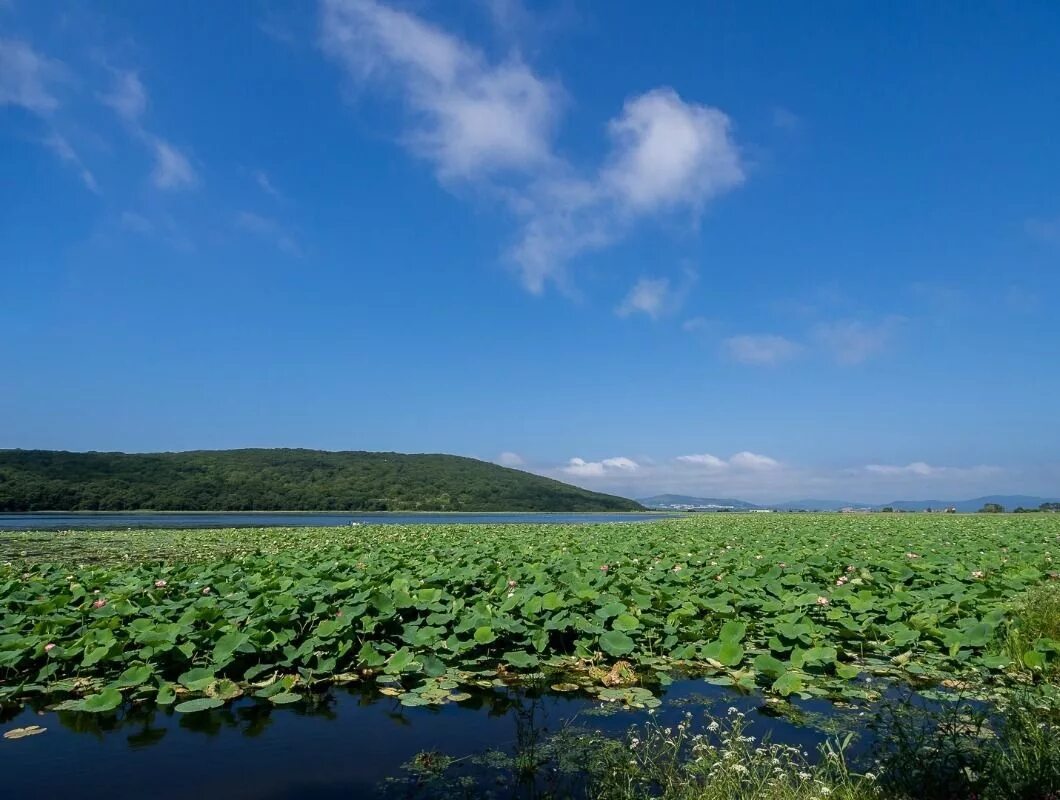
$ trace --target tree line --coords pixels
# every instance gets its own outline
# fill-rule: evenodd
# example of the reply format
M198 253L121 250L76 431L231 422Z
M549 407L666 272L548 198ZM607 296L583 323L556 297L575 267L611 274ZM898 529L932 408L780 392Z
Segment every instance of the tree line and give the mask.
M633 500L588 491L540 476L465 457L352 451L338 452L295 449L252 449L143 454L17 450L0 450L0 512L176 510L199 511L265 511L288 510L357 511L609 511L642 510Z

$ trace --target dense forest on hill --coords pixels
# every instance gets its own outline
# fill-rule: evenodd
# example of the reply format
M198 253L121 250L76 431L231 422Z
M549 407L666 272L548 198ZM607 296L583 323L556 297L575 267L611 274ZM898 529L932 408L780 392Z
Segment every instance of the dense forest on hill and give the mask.
M0 450L0 511L177 510L242 511L250 510L423 511L617 511L642 510L633 500L588 491L554 480L470 458L449 455L319 451L300 449L246 449L144 454L26 450Z

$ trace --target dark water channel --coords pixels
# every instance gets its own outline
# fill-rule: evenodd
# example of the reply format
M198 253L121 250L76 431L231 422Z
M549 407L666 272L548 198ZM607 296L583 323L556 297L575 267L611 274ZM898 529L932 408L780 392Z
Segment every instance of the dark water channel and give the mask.
M80 800L120 800L124 798L332 798L433 797L437 793L388 780L410 774L401 767L422 752L436 752L464 760L458 766L479 791L495 797L533 798L549 787L551 769L526 782L466 758L496 749L511 754L530 748L570 725L621 735L632 725L645 722L648 712L622 709L581 696L500 689L475 695L471 700L438 708L404 708L393 699L337 687L315 702L275 708L264 701L241 699L222 709L183 715L166 709L138 707L100 715L23 710L0 716L2 731L36 724L47 729L45 733L16 740L0 740L0 773L4 797L76 797ZM739 695L700 680L680 680L670 686L655 716L662 725L675 725L688 710L700 721L706 711L723 716L730 705L746 713L750 734L796 745L812 753L828 735L815 728L763 713L761 697ZM799 711L834 718L838 712L825 700L797 703ZM848 713L844 724L859 725L858 717Z

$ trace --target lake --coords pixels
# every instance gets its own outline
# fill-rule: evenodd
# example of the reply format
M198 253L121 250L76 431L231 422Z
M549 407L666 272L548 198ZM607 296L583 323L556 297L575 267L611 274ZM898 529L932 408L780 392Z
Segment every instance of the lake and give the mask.
M0 731L36 724L47 729L45 733L17 740L0 740L0 770L8 797L75 797L79 800L207 797L284 799L288 798L441 797L441 787L385 781L409 775L401 768L419 753L432 751L462 759L455 773L496 797L539 797L543 782L558 780L550 764L543 766L534 780L517 779L509 768L479 764L468 758L495 750L510 754L540 746L551 736L570 724L620 735L632 725L646 721L647 713L602 704L584 696L536 693L505 688L479 692L467 701L435 708L405 708L395 700L349 688L332 688L312 703L277 708L264 701L243 698L217 710L182 715L159 707L141 706L98 715L67 712L8 711L0 717ZM656 717L662 725L675 724L687 710L699 721L706 709L723 716L730 705L746 713L754 735L770 734L773 740L797 745L812 753L827 736L819 731L764 714L762 696L738 694L699 680L677 680L667 691ZM826 701L797 701L802 712L836 714Z
M353 523L402 525L417 524L459 524L550 523L555 524L629 522L671 518L677 514L660 512L543 513L523 512L502 513L376 512L178 512L128 513L88 512L75 513L41 512L37 513L0 513L0 530L55 530L172 528L299 527L343 526Z

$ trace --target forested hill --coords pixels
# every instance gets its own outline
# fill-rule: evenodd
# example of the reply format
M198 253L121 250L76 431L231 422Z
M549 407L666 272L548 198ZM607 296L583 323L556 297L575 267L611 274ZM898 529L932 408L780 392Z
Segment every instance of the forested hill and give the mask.
M466 457L448 455L318 451L301 449L245 449L144 454L26 450L0 450L0 511L72 510L179 510L240 511L244 510L603 511L642 510L636 501L584 490L558 481Z

